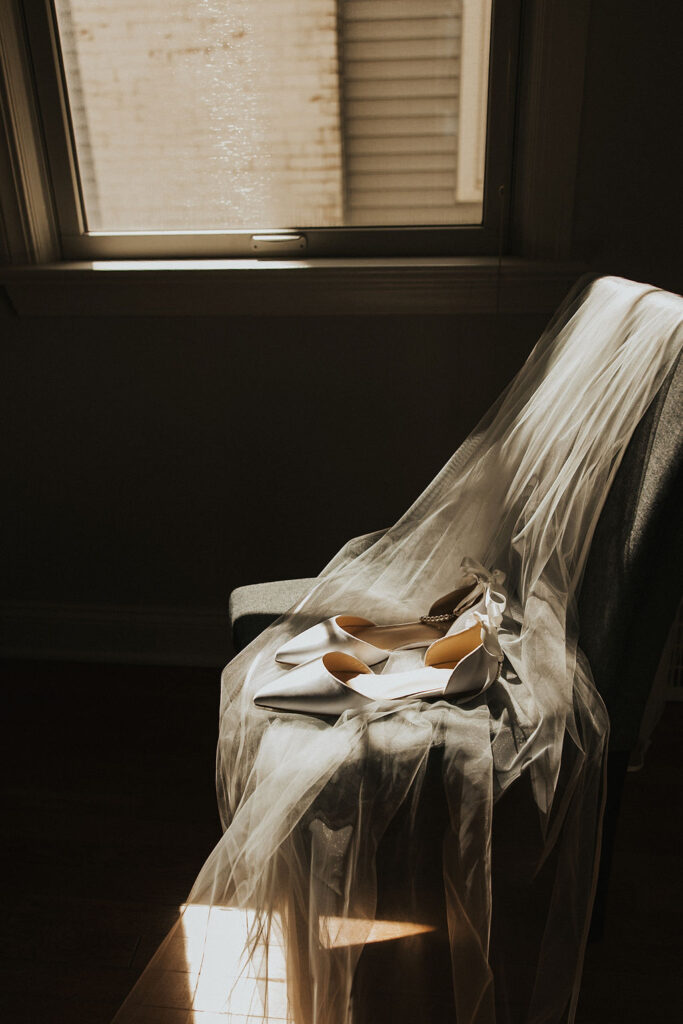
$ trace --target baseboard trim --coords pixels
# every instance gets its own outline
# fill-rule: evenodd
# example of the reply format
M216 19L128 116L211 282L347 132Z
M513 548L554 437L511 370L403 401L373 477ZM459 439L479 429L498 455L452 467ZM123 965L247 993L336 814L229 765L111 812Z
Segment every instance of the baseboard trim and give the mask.
M1 602L0 607L0 658L61 660L208 667L224 665L231 656L227 609L59 604L43 602Z

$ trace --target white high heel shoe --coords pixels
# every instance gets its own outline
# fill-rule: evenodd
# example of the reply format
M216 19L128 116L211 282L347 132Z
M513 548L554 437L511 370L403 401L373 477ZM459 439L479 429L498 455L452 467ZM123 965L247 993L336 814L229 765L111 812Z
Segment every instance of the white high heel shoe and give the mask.
M361 617L342 614L318 623L288 641L277 650L275 658L278 663L289 665L300 665L334 651L350 655L370 666L380 663L395 651L427 647L441 637L453 632L458 619L468 612L467 623L473 623L472 613L486 615L495 626L500 623L507 598L502 585L506 575L498 570L490 572L473 559L464 558L461 564L464 573L463 580L458 588L434 602L428 613L417 621L383 626Z
M360 660L346 653L334 651L295 669L261 688L254 696L256 706L280 710L316 714L337 715L348 709L360 708L375 701L438 697L468 699L484 691L499 677L503 662L503 657L495 628L480 618L473 627L439 639L430 645L426 653L424 666L414 670L376 675Z

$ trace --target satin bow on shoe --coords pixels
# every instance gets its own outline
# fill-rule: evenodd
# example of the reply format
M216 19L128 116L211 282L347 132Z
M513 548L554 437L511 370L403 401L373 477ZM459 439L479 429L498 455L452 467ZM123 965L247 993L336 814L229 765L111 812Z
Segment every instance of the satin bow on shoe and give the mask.
M498 628L502 620L507 601L507 594L503 585L507 575L501 570L495 569L490 571L478 561L466 555L461 562L461 568L464 574L475 577L483 589L486 614L491 624Z

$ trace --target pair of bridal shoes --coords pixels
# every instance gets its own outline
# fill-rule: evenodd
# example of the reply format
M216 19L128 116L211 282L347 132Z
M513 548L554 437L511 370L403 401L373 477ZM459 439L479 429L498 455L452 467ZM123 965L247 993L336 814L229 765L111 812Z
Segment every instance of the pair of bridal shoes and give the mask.
M474 559L464 558L461 564L464 575L459 587L434 602L427 613L417 621L388 625L378 625L367 619L352 615L338 615L315 625L289 640L277 650L275 657L278 663L292 666L301 665L330 652L342 652L357 658L369 666L377 665L396 651L424 648L453 630L454 624L468 612L467 622L472 625L476 614L486 615L496 627L501 621L507 598L502 587L505 576L500 570L489 571Z
M495 629L481 615L473 626L438 639L427 648L423 667L407 671L376 674L363 662L350 654L333 651L296 668L260 689L253 699L257 706L279 710L329 715L338 715L348 709L362 708L371 702L436 697L468 699L483 692L499 677L504 660Z
M434 602L427 615L414 622L382 626L357 616L340 615L312 627L280 647L276 654L277 662L297 667L260 689L254 696L254 703L260 707L317 714L339 714L348 708L359 708L373 701L437 697L468 698L487 689L499 676L503 661L496 628L500 624L506 601L502 571L489 572L477 562L468 558L463 560L464 577L460 587ZM394 651L427 648L422 668L376 675L370 667L388 658Z

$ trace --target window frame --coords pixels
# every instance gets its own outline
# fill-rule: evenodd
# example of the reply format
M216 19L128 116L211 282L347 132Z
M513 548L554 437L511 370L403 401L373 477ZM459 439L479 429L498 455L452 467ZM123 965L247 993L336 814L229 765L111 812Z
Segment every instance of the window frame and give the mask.
M506 249L509 224L517 66L521 0L492 0L492 12L483 210L482 224L414 227L384 227L286 228L268 225L255 225L253 229L233 231L87 232L64 75L59 47L53 0L19 0L25 21L45 142L62 258L69 260L243 258L255 255L252 240L254 234L284 234L296 231L306 237L305 258L477 257L498 255ZM284 241L273 255L288 258L303 255Z
M572 232L582 116L583 84L588 49L591 0L522 0L512 183L507 199L509 239L506 256L427 257L296 261L171 259L68 262L63 256L25 23L22 0L0 2L0 303L17 316L239 315L349 315L422 314L551 314L560 299L587 268L573 256Z

